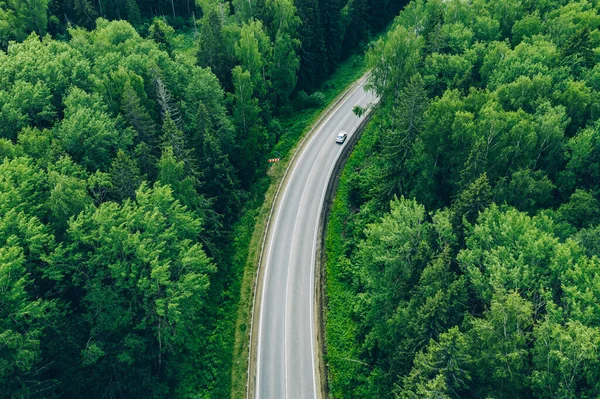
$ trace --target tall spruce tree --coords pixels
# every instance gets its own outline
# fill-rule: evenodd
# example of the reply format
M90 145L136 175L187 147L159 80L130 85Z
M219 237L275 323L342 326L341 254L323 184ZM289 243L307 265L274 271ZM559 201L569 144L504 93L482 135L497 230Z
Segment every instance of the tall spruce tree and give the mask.
M324 76L327 70L323 67L323 63L327 59L323 27L321 21L321 12L318 0L296 0L296 6L302 23L299 28L299 38L301 42L300 57L300 66L298 79L298 83L300 87L306 90L313 90Z

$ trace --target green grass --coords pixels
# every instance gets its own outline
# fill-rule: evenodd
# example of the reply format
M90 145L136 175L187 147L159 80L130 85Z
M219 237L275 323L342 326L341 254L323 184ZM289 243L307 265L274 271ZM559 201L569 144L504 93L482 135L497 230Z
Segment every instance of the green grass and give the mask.
M325 343L327 350L325 360L328 367L328 384L331 397L367 397L365 392L357 392L357 382L370 371L365 364L357 360L359 356L356 337L360 334L353 320L352 305L356 300L352 293L356 290L349 286L350 264L346 259L348 248L352 245L351 220L354 213L350 199L352 177L364 164L367 158L373 153L377 138L375 116L367 125L342 171L328 221L325 240L326 260L325 290L327 298L325 302Z

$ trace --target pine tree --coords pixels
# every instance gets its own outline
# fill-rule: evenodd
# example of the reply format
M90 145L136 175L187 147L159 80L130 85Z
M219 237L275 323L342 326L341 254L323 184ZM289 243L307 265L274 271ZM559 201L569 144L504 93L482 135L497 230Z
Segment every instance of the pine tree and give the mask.
M402 91L397 99L397 105L391 109L390 118L385 122L388 127L386 131L387 139L382 141L382 155L384 168L380 184L379 196L384 199L393 194L405 195L406 181L405 162L413 156L415 142L421 131L424 119L424 115L428 105L428 100L421 74L414 74L409 83Z
M348 18L351 22L349 23L345 33L343 44L343 49L349 49L354 48L357 44L364 43L368 37L368 25L369 17L367 13L368 4L368 0L355 0L348 5Z
M295 3L302 23L299 28L299 37L302 44L300 55L300 67L298 79L299 86L306 90L310 90L316 87L317 83L325 76L327 69L323 68L323 64L327 58L326 54L323 29L320 18L321 12L320 12L318 0L299 0Z
M570 66L574 73L579 76L586 70L593 67L595 63L595 56L590 36L590 30L588 26L582 27L584 28L579 29L566 41L561 50L561 54L563 58L561 62L566 65Z
M239 203L239 198L237 194L237 188L238 184L235 173L228 156L223 150L222 145L211 124L205 105L200 102L196 118L197 124L193 140L196 156L199 161L199 168L202 172L203 180L201 191L206 194L208 198L213 198L218 199L215 203L215 209L218 213L232 215L238 209Z
M9 0L8 3L14 5L16 12L16 16L20 23L18 24L24 24L26 32L32 31L36 32L39 36L43 36L46 32L48 19L47 18L49 0Z
M480 213L492 203L492 191L486 174L484 173L461 192L454 202L452 208L454 214L454 218L453 222L455 229L459 234L459 240L462 236L463 231L460 227L464 227L464 222L473 225L477 219Z
M174 122L178 127L181 122L181 116L178 108L175 103L173 99L170 91L164 83L161 77L157 75L154 80L156 91L157 100L161 108L161 113L164 119L168 113L168 115Z
M168 147L172 149L173 154L177 160L185 163L186 167L190 168L193 163L193 158L191 155L191 151L187 148L183 132L178 128L168 112L166 112L162 129L163 134L161 140L161 145L163 149Z
M173 51L172 37L174 33L174 29L165 22L164 19L159 18L155 18L149 28L149 37L153 39L157 44L158 42L160 48L165 51L171 56Z
M111 193L111 198L120 201L129 198L134 198L135 193L142 181L139 168L133 159L123 151L119 150L116 157L113 161L110 170L111 184L112 182Z
M197 59L198 63L201 67L210 67L213 72L219 79L223 83L229 81L225 49L224 48L225 39L222 31L223 27L221 18L216 7L211 7L204 11L205 13L201 20L201 28L199 40L199 47Z
M133 26L137 27L142 23L141 17L140 10L136 1L137 0L125 0L125 10L126 18Z
M128 80L125 82L121 102L121 111L126 120L137 133L137 139L140 141L145 143L151 147L155 147L157 135L156 127L152 119L146 109L142 105L138 96Z
M95 25L95 21L98 15L96 11L92 5L88 0L74 0L74 8L75 14L77 18L77 24L84 27L88 29L93 29Z
M274 36L272 61L270 67L270 74L273 91L273 106L285 106L289 103L289 99L296 86L298 70L300 66L300 60L298 53L301 44L297 37L300 20L296 13L296 8L291 0L269 0L267 3L267 9L269 14L272 19L272 38Z
M343 20L341 11L344 6L346 6L345 1L337 0L320 0L321 20L322 20L327 60L327 70L332 71L339 61L341 54L344 35L344 31ZM350 28L354 25L355 21L351 21ZM354 0L351 4L355 4Z

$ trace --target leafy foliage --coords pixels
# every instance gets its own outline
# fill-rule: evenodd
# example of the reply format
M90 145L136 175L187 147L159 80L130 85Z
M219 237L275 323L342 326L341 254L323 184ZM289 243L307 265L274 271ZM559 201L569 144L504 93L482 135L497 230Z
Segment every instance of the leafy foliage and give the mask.
M600 36L596 34L599 15L595 2L412 1L398 16L389 34L371 48L368 58L373 69L370 83L382 101L344 172L328 229L327 246L328 308L326 334L331 391L335 397L460 398L569 398L598 396L600 367L593 354L598 350L598 230L599 218L596 139L598 86L594 82Z
M289 114L297 109L303 122L340 90L333 85L311 93L336 66L389 21L400 5L380 4L392 12L370 19L366 6L374 1L364 1L346 14L344 2L317 0L305 3L291 0L228 1L174 0L159 2L143 0L0 0L0 287L0 397L31 398L84 397L96 398L144 397L153 398L226 397L230 392L234 321L242 274L235 249L245 250L233 232L244 207L256 207L269 181L266 160L276 148L285 153L306 126L295 127ZM320 6L329 10L325 21L331 28L326 44L317 49L306 38L325 44L322 25L311 26L309 18L318 17ZM343 40L350 40L350 47L339 47ZM361 20L359 31L351 24ZM326 51L335 48L330 58Z

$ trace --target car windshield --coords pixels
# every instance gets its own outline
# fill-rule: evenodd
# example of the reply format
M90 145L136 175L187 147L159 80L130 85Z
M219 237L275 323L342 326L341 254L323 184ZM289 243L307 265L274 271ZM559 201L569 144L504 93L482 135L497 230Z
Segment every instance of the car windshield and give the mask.
M343 133L339 133L337 137L340 138L344 136L344 134Z

